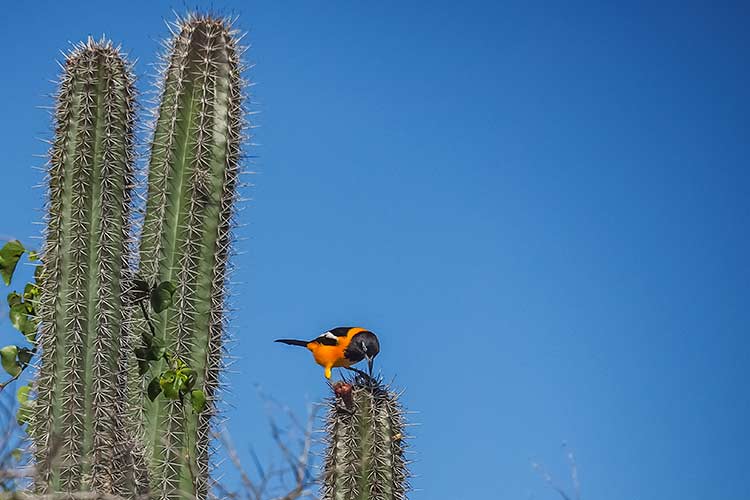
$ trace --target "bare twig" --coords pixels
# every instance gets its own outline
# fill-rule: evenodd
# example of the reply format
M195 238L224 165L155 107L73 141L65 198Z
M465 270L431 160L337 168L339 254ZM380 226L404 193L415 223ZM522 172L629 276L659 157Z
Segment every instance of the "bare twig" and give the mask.
M243 465L233 443L225 429L214 436L223 444L231 463L239 473L240 485L235 489L219 483L215 484L215 496L227 500L298 500L315 497L313 489L317 479L313 472L314 442L313 434L319 406L311 406L305 421L301 421L288 407L279 405L270 399L265 400L276 407L269 417L271 436L281 459L281 465L275 467L272 462L262 464L252 449L251 456L254 463L254 473L248 472ZM19 452L25 440L20 426L15 423L15 399L10 397L0 398L0 500L38 500L77 499L126 500L119 496L93 492L78 492L37 495L18 491L28 487L36 472L35 467L28 465L28 456L19 457ZM285 427L279 424L279 415L286 423ZM146 495L141 500L148 500Z
M30 363L22 363L19 373L8 380L0 383L0 393L9 385L13 382L19 379L24 372L30 365ZM37 350L38 349L34 348L29 351L33 354L31 355L36 354Z
M21 427L17 424L15 414L17 405L15 395L6 393L0 400L0 491L13 491L28 483L30 475L30 468L26 466L27 458L21 451L24 446L25 437Z
M8 380L4 382L0 383L0 392L2 392L7 386L13 382L18 379L23 372L25 368L25 366L19 373Z
M277 408L269 418L272 439L280 453L284 466L280 467L269 466L264 467L251 448L251 454L256 469L255 474L250 474L244 467L228 433L225 429L216 436L223 445L232 464L239 474L242 488L240 491L229 491L225 486L217 485L217 492L221 498L241 500L295 500L313 496L312 488L316 482L316 476L312 473L313 441L313 434L318 408L311 405L307 418L304 423L287 407L280 405L270 397L262 397L265 401ZM274 415L278 415L279 407L290 424L291 430L284 431ZM301 435L299 442L290 438L290 433ZM292 480L291 484L285 479L291 475Z
M565 500L574 500L560 485L556 484L548 470L539 462L532 461L531 465L533 469L539 472L545 482L553 489ZM580 481L579 481L577 465L573 451L569 449L566 454L569 463L571 480L573 484L574 496L575 500L581 500ZM567 450L567 444L563 442L562 447Z

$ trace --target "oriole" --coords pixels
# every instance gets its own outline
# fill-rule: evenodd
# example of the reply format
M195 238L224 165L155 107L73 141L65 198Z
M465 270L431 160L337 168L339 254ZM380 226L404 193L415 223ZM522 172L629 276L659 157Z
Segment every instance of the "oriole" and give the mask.
M309 341L290 339L278 339L274 342L305 347L311 351L315 361L325 369L325 377L330 379L332 367L341 367L355 370L351 366L367 358L369 374L372 374L373 361L380 349L378 338L375 334L361 327L338 327L325 332L313 340Z

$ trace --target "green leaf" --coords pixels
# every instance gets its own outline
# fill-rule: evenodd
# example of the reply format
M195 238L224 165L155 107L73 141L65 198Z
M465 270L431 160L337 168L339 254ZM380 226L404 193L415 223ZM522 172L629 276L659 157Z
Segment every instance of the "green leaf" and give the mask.
M26 337L27 341L33 344L36 344L36 336L39 322L36 320L30 320L28 324L29 324L33 325L33 329L29 330L31 331L24 332L24 336Z
M142 292L149 293L150 289L150 287L147 281L140 279L134 279L133 282L133 290L136 290Z
M163 358L166 353L166 348L162 346L154 345L149 349L149 359L153 361L159 360Z
M23 299L21 295L14 291L10 293L9 293L7 297L7 300L8 306L12 308L14 306L22 303Z
M189 368L184 368L178 371L178 375L183 376L185 381L184 384L184 391L186 392L192 389L195 383L197 376L195 371Z
M25 306L22 302L14 305L10 307L9 315L11 323L17 330L23 332L27 318L28 314Z
M161 283L151 291L151 306L156 313L161 313L172 305L173 301L173 298L176 288L170 281L165 281Z
M18 360L22 366L26 366L30 363L32 358L33 358L34 352L30 349L23 347L18 349L18 353L17 356Z
M174 380L173 383L167 384L161 384L162 389L164 396L169 399L176 400L180 399L180 394L178 389L174 385Z
M0 349L0 361L4 370L13 377L18 376L21 372L21 367L17 361L18 347L14 345L9 345Z
M44 270L44 266L39 265L35 267L34 276L36 284L40 283L43 275Z
M181 373L176 373L172 388L176 396L171 399L180 399L184 393L187 380L187 376Z
M22 406L17 409L16 415L17 424L22 425L27 424L30 420L33 413L33 408L28 406Z
M17 304L11 307L9 314L10 320L13 326L22 333L23 333L30 342L35 342L37 323L33 318L29 316L25 303Z
M166 348L151 345L150 347L139 347L134 350L138 361L140 374L143 375L148 371L151 362L160 360Z
M193 390L190 394L190 398L191 404L195 413L200 413L205 409L206 405L206 398L204 392L201 390Z
M19 448L14 448L11 452L11 457L17 462L21 460L23 456L23 451Z
M27 405L30 401L29 397L31 389L31 385L24 385L19 387L16 394L19 405Z
M156 398L162 391L160 383L160 377L154 377L148 385L147 392L149 399L153 402Z
M147 343L147 354L146 359L152 361L156 361L161 359L166 351L163 342L158 338L150 336L149 340L151 341Z
M6 243L0 250L0 274L2 277L5 284L9 286L18 262L25 251L25 249L21 243L17 240L13 240Z
M28 422L34 409L35 401L30 399L29 397L31 389L30 385L25 385L18 388L16 395L19 405L16 415L16 419L19 425L23 425Z
M37 329L39 322L37 315L37 305L40 294L39 288L34 284L29 283L25 286L23 296L14 291L7 296L7 301L10 308L9 315L11 322L15 328L22 332L31 343L35 343Z
M137 302L148 299L150 294L150 288L149 284L145 280L139 279L135 279L133 282L133 286L131 290L131 294L134 301Z
M19 425L23 425L29 421L33 408L34 401L29 399L31 388L29 385L25 385L18 388L16 395L19 405L16 415L16 419Z
M34 262L38 261L40 257L38 252L34 250L32 250L28 252L28 255L29 261Z
M139 375L142 376L146 374L149 371L150 365L148 361L140 359L137 360L138 363L138 367Z
M175 366L175 370L182 370L188 367L187 363L186 363L180 358L176 356L172 357L174 368Z
M36 284L32 283L27 283L24 289L23 297L25 301L29 301L33 303L36 302L40 295L40 289Z
M159 384L164 394L167 398L176 400L180 398L179 388L177 384L177 379L176 374L173 370L170 370L163 372L159 379Z
M150 364L147 358L148 356L148 349L141 347L134 349L139 368L139 375L145 375L148 371Z

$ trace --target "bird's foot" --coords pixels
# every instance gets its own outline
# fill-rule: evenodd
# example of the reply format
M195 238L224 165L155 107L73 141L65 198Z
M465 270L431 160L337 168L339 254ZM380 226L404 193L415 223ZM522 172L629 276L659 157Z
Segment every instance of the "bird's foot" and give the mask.
M375 378L373 377L369 374L368 373L353 367L345 367L346 369L354 372L363 377L363 378L371 383L375 383Z

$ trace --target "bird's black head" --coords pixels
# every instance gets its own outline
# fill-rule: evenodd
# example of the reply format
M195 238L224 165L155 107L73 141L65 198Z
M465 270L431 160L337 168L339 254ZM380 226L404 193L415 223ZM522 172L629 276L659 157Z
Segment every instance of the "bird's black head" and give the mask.
M371 374L373 361L378 354L380 350L379 340L375 334L369 331L361 331L353 336L344 354L352 363L356 363L364 359L368 360L368 367Z

